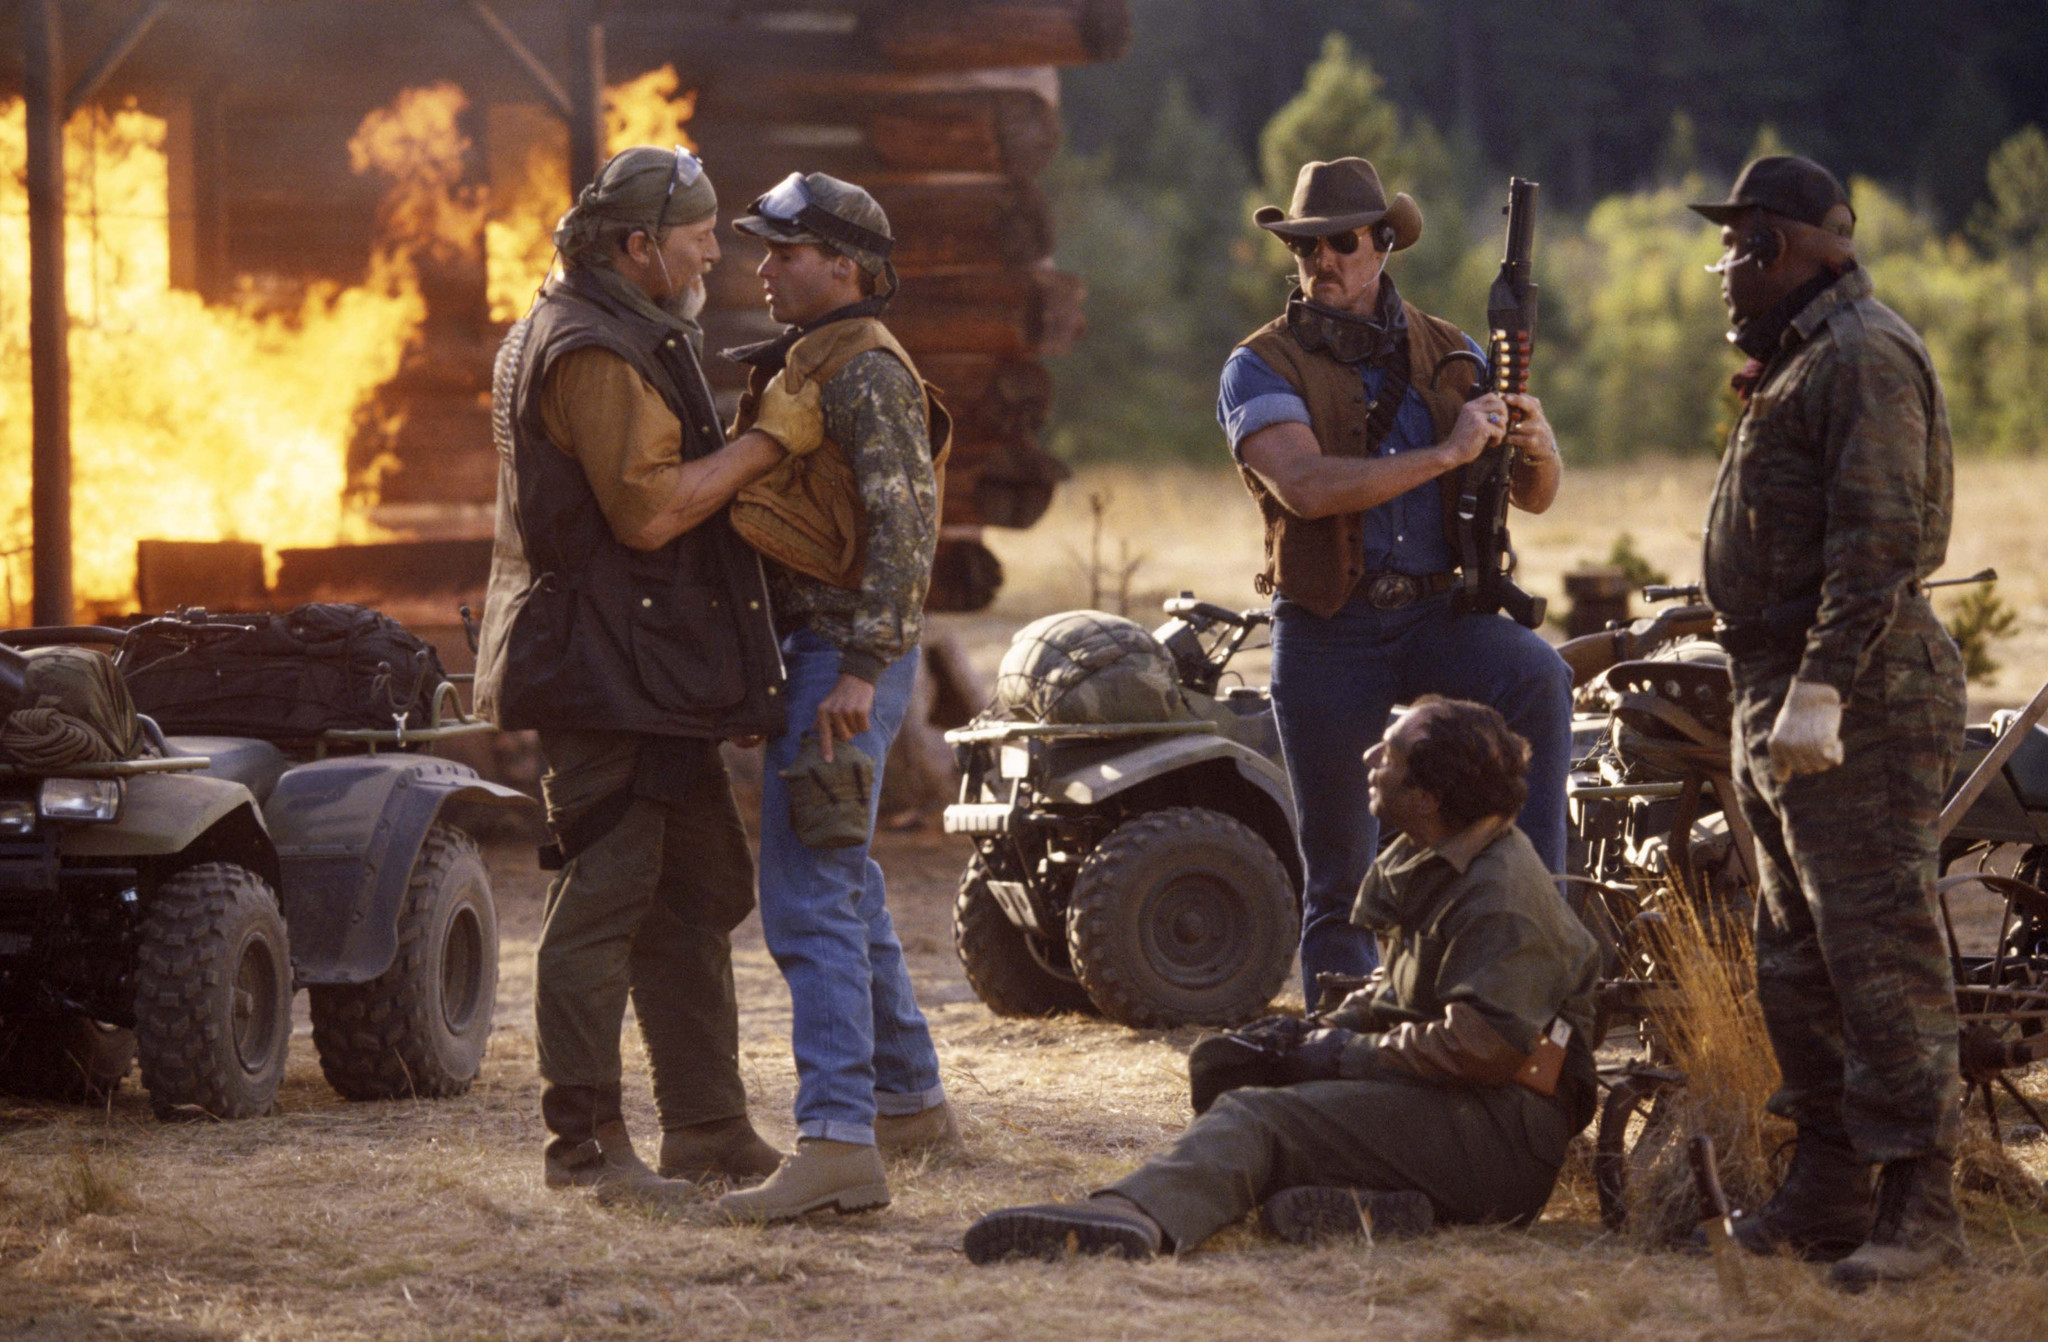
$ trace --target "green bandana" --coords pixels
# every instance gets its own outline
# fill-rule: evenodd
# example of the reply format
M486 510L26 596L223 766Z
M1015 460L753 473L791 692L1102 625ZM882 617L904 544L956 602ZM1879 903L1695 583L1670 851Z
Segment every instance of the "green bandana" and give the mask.
M606 224L653 229L659 219L664 228L699 222L716 214L717 198L708 173L700 173L692 184L669 190L675 174L676 156L673 150L645 146L624 150L606 163L593 182L581 190L573 207L559 219L552 240L570 262L595 268L607 264L609 258L590 254L603 243Z

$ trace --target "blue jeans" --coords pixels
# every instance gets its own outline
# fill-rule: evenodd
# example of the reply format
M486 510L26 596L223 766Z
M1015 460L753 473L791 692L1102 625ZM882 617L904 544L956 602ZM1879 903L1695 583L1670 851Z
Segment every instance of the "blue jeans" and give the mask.
M1517 821L1550 871L1562 873L1566 835L1565 790L1571 759L1571 677L1563 661L1539 635L1500 615L1453 616L1447 593L1398 611L1381 611L1356 598L1326 620L1282 598L1276 600L1273 639L1272 695L1287 768L1296 801L1306 882L1300 959L1306 999L1314 1007L1318 973L1368 974L1379 960L1372 935L1348 921L1358 889L1378 849L1379 825L1369 811L1364 752L1383 735L1393 707L1429 693L1490 704L1530 743L1529 795Z
M914 1114L943 1100L936 1053L927 1024L919 1009L887 907L882 869L869 855L869 844L833 849L809 849L797 839L790 825L788 791L779 774L793 762L820 703L839 680L839 650L807 629L786 636L781 649L788 676L789 729L766 745L760 841L760 910L766 942L790 989L793 1010L792 1045L799 1077L796 1111L800 1136L874 1145L874 1116ZM852 740L876 762L876 795L869 800L868 835L872 839L883 764L909 706L918 654L914 648L888 667L878 680L869 729Z

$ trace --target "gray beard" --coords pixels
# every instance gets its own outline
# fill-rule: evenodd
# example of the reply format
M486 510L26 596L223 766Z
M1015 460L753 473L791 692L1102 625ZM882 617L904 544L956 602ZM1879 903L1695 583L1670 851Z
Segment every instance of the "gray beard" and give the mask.
M708 292L702 275L694 278L680 291L661 301L660 306L672 314L686 321L695 321L708 303Z

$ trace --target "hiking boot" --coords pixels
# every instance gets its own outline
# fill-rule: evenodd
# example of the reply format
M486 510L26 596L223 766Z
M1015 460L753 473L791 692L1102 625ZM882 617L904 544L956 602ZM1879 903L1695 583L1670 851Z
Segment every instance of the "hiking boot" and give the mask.
M662 1177L700 1182L717 1177L732 1179L764 1178L774 1173L784 1156L756 1133L747 1115L663 1131L658 1168Z
M1733 1238L1752 1253L1768 1256L1784 1251L1811 1262L1834 1262L1850 1254L1871 1234L1874 1212L1870 1166L1860 1160L1846 1143L1831 1141L1803 1128L1797 1136L1792 1162L1782 1184L1758 1212L1734 1217Z
M1830 1279L1845 1290L1858 1291L1877 1281L1909 1281L1962 1260L1966 1254L1963 1222L1952 1195L1953 1159L1943 1155L1928 1155L1887 1163L1880 1172L1875 1223L1867 1241L1831 1268Z
M907 1115L877 1115L874 1124L877 1149L886 1154L908 1154L920 1152L958 1152L964 1147L954 1111L947 1100L941 1099L939 1103L916 1113Z
M1077 1203L1040 1204L1002 1209L983 1216L968 1229L963 1238L963 1251L970 1262L981 1266L1013 1258L1032 1258L1054 1261L1069 1254L1111 1256L1134 1260L1149 1259L1160 1252L1164 1237L1159 1225L1127 1199L1100 1197Z
M755 1188L722 1196L713 1209L732 1220L762 1223L792 1219L828 1208L844 1215L888 1206L891 1196L878 1152L872 1146L805 1137L798 1142L795 1154L783 1160L766 1182Z
M1412 1190L1390 1191L1324 1186L1298 1186L1283 1190L1266 1201L1259 1210L1260 1225L1268 1234L1291 1243L1306 1245L1333 1238L1357 1236L1372 1240L1408 1238L1428 1233L1434 1226L1433 1206L1425 1194Z
M595 1190L599 1201L609 1205L626 1202L658 1208L679 1208L695 1200L695 1190L690 1184L664 1179L637 1157L623 1122L600 1124L593 1139L575 1144L560 1136L549 1142L544 1155L544 1183L551 1188L589 1187Z

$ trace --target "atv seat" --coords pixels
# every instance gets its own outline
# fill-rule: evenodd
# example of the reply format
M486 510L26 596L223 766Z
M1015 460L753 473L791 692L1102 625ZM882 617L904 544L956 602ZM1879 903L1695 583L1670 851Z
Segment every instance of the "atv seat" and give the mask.
M259 739L215 736L171 736L165 739L172 755L209 757L211 762L204 775L240 783L250 791L259 806L266 802L277 781L291 763L275 745Z

